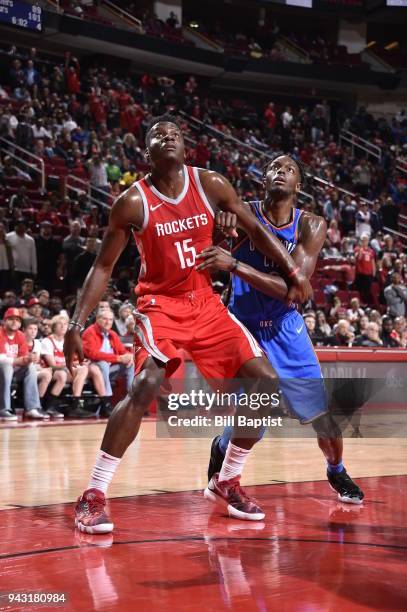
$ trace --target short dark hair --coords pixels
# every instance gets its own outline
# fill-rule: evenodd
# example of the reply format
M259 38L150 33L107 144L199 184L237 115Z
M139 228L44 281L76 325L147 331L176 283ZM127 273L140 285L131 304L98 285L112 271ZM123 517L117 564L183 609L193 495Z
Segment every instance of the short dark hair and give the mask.
M23 319L22 326L25 331L30 325L36 325L38 328L39 324L39 323L37 319L35 318L25 318L27 319Z
M269 166L277 159L284 156L289 157L297 166L299 171L300 177L300 182L303 189L307 183L307 168L304 163L300 160L294 159L291 155L282 153L276 156L266 162L263 167L263 175L265 174Z
M164 114L152 118L148 124L146 130L145 141L147 147L149 144L150 134L153 127L158 123L171 123L177 126L181 130L180 126L175 116L168 114Z

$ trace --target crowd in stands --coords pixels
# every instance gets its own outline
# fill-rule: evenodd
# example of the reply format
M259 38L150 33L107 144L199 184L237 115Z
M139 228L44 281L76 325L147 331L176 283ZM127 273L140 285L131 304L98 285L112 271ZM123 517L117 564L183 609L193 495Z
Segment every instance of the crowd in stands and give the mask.
M0 157L0 286L3 344L0 354L1 392L7 395L14 368L24 368L24 385L31 389L34 374L46 370L39 378L39 396L25 409L31 418L47 418L55 408L56 399L69 378L62 360L62 342L67 316L71 315L77 294L96 256L112 199L147 172L143 141L145 129L152 116L167 111L185 111L179 118L185 134L188 163L218 171L228 177L244 200L260 198L263 167L267 160L284 150L308 166L309 182L302 188L301 206L324 216L329 224L328 235L313 281L314 299L304 310L306 323L315 344L406 347L407 262L404 244L394 237L407 204L405 175L397 169L396 157L406 144L407 120L402 112L389 123L374 119L363 109L343 119L379 144L383 153L380 161L365 157L335 138L336 126L328 102L321 100L305 106L286 106L271 102L256 105L240 98L216 98L203 91L194 76L180 78L121 75L102 67L83 68L78 59L67 53L63 61L38 56L37 50L19 51L14 46L0 57L8 66L0 78L0 136L10 141ZM121 258L92 336L104 358L89 349L87 363L73 392L74 402L70 404L70 413L86 419L89 412L80 402L84 383L90 378L100 400L98 410L108 415L112 389L107 372L113 362L123 374L131 365L127 347L133 323L127 302L132 298L140 260L134 245L130 244ZM44 161L47 181L43 191L38 180L38 165L20 164L14 145L27 149ZM91 193L77 188L64 192L64 180L68 173L90 183ZM8 331L22 327L19 344L10 344ZM116 336L104 341L113 320L122 343L119 347Z

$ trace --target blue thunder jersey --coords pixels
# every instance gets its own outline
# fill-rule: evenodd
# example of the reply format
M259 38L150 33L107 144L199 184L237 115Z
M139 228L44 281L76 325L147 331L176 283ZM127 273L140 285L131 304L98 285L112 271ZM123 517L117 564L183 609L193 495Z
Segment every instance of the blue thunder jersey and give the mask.
M245 321L251 319L264 320L275 320L284 316L291 310L296 310L293 304L289 309L284 302L266 295L235 275L232 275L232 289L229 304L229 309L239 319ZM296 208L292 209L291 222L279 227L275 226L264 216L259 200L250 204L252 209L258 220L263 225L280 240L290 254L295 249L298 239L298 228L302 211ZM233 254L236 259L251 266L261 272L269 274L274 271L281 276L279 268L263 254L257 250L246 236L233 250Z
M325 388L319 363L303 319L294 306L289 307L282 301L271 297L257 290L236 275L232 275L232 291L229 309L248 329L254 336L277 373L283 398L290 412L303 423L311 422L326 412L327 408ZM298 241L298 228L302 211L293 207L291 221L283 226L276 227L263 215L260 202L252 202L251 207L258 220L271 232L279 238L290 254L294 251ZM244 238L234 249L234 256L239 260L264 273L279 273L279 269L251 244L248 238ZM261 430L259 437L265 432Z

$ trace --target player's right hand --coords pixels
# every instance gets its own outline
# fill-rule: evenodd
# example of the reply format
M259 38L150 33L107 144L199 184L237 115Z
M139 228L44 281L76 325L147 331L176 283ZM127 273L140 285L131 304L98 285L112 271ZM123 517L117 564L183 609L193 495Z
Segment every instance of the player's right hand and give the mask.
M235 238L239 237L238 236L237 229L237 215L234 213L219 210L216 214L216 227L220 230L227 236Z
M64 340L64 345L63 349L67 367L73 378L74 376L74 363L78 357L78 359L80 364L82 364L84 360L84 356L81 336L78 328L73 327L67 331Z
M298 271L291 279L292 284L289 289L286 300L287 304L298 303L303 303L307 301L313 294L313 290L309 280L302 272Z

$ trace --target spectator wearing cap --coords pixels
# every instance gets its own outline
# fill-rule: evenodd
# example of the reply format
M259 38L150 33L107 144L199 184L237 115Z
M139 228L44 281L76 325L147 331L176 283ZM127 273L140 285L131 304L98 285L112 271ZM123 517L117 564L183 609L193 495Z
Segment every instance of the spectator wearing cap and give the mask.
M127 392L130 390L134 376L134 366L133 355L127 351L121 342L119 336L112 329L114 317L112 310L104 309L99 312L96 318L96 322L87 328L82 335L83 347L85 356L99 367L103 375L106 391L106 396L111 397L112 393L111 380L120 375L125 376Z
M56 280L56 270L59 256L61 252L61 243L53 237L52 223L45 219L41 224L40 230L40 234L36 239L36 247L38 267L38 275L37 279L40 286L49 290L54 287Z
M23 382L24 394L24 416L29 419L43 420L50 417L41 409L40 399L37 382L37 373L33 357L29 352L25 336L20 330L22 322L20 311L16 308L10 308L5 312L3 325L0 330L0 419L8 421L18 420L11 408L11 387L12 381Z
M14 262L15 272L14 271L16 287L18 287L23 278L30 275L34 277L37 275L37 258L34 239L26 233L26 225L24 221L19 221L16 226L15 231L9 232L6 236L11 248Z
M372 300L371 292L370 288L376 274L376 270L375 253L369 245L369 236L364 233L361 237L359 246L355 248L355 256L356 270L355 285L356 289L360 291L363 302L369 304Z
M43 310L39 300L37 297L31 297L27 304L28 314L30 318L38 319L42 318L42 310Z
M391 284L384 289L384 295L388 310L388 315L394 318L397 317L404 317L406 313L407 293L407 287L402 282L399 272L394 272L391 277Z

